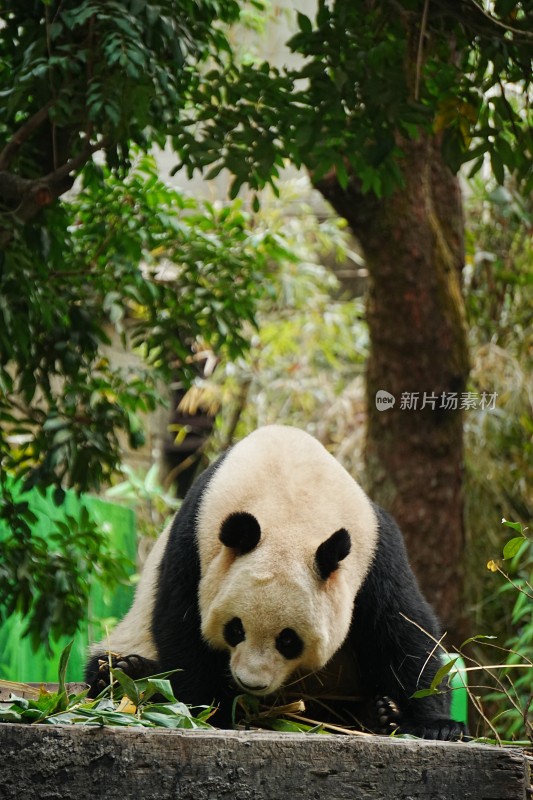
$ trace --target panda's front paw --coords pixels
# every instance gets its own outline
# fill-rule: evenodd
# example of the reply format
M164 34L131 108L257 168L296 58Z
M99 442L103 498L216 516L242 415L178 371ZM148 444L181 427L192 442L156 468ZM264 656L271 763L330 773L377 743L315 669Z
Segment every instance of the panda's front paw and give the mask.
M94 659L96 670L88 681L90 687L89 692L89 697L96 697L111 684L111 670L116 669L120 669L131 678L135 680L157 673L157 663L136 654L122 655L105 653Z
M431 719L427 720L417 721L402 720L398 733L414 735L419 738L446 741L456 741L464 739L468 736L468 730L464 724L450 719Z
M153 661L136 654L131 654L124 656L117 656L112 666L116 669L120 669L131 678L135 680L153 675L158 672L158 665Z
M398 730L401 719L401 713L397 705L394 700L387 696L377 696L375 700L374 712L375 716L375 721L372 727L375 733L382 735L389 735Z

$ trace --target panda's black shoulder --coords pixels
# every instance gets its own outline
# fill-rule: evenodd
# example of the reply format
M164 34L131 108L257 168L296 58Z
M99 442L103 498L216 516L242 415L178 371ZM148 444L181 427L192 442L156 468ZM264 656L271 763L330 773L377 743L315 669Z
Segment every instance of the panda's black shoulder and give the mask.
M402 532L393 517L376 503L372 503L378 524L378 534L376 551L372 568L382 574L386 574L391 580L396 574L401 582L407 579L406 571L411 572L407 552Z
M361 611L365 610L374 618L382 613L399 613L421 617L429 630L437 630L438 622L432 610L422 594L410 564L402 532L393 517L374 502L373 506L378 522L378 534L376 550L368 573L358 594L358 605Z

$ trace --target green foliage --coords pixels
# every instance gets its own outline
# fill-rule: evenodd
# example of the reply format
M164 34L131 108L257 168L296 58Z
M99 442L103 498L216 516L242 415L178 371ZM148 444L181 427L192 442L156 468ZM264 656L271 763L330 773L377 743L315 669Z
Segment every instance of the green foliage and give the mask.
M503 187L479 177L469 182L469 192L466 197L467 217L467 256L465 297L471 330L471 342L474 347L493 343L517 355L526 354L531 345L530 311L533 288L533 241L531 237L531 228L533 224L533 204L531 197L518 191L512 181L507 181Z
M468 183L470 191L466 194L467 260L465 271L465 299L469 320L472 358L471 389L497 394L495 408L465 414L465 510L467 541L467 600L473 612L475 628L489 630L495 634L496 643L473 642L471 647L480 666L497 663L522 664L498 675L494 669L482 676L487 684L498 690L488 697L487 720L494 728L493 734L509 740L528 733L525 717L532 676L531 625L531 600L518 587L531 580L531 548L520 532L533 514L533 448L531 347L533 343L531 325L531 289L533 278L533 252L530 233L532 210L530 198L518 192L513 181L507 180L504 186L498 186L484 173ZM486 562L489 553L502 550L501 533L494 529L493 520L499 517L514 519L517 523L507 523L514 535L503 546L504 567L496 558L489 562L491 569L508 571L513 581L497 587L491 571L480 573L479 564Z
M114 685L107 688L96 700L87 700L87 689L77 694L68 694L65 677L71 643L62 654L59 666L59 679L57 692L41 688L36 699L22 698L13 693L10 701L0 702L0 722L55 724L76 724L90 726L163 727L170 729L212 729L207 720L215 710L209 707L197 708L194 716L190 707L175 699L167 673L133 681L120 670L112 670ZM162 696L167 702L152 702L154 695Z
M144 476L128 465L124 464L120 469L125 479L121 482L115 484L106 491L106 496L115 501L124 502L133 507L136 512L137 527L141 536L146 535L151 539L160 534L168 521L169 514L177 510L180 505L180 501L161 486L158 479L159 471L159 464L153 464Z
M7 141L21 124L50 101L56 156L72 158L85 146L81 132L91 141L97 136L106 142L110 163L127 160L130 142L144 145L157 139L161 145L183 107L182 94L202 61L209 57L218 61L229 54L230 48L221 24L237 22L241 13L237 1L191 0L160 0L156 3L139 0L91 0L82 4L71 0L13 0L3 4L3 25L0 31L0 49L3 55L0 70L3 103L0 112L0 130ZM31 177L42 166L37 159L31 164L43 142L35 142L34 147L20 152L20 163L13 164L16 170ZM50 157L51 172L56 165Z
M531 611L533 596L533 541L522 524L503 519L502 523L514 533L502 544L502 559L490 559L486 565L490 574L499 573L506 582L496 589L496 595L500 595L502 603L511 607L510 633L504 642L499 635L472 635L457 648L463 660L457 670L456 663L459 659L456 654L448 654L445 662L428 688L416 692L413 697L420 698L449 691L445 679L456 670L455 686L451 685L452 691L456 688L466 690L474 711L475 727L470 732L479 740L500 744L527 744L533 742L533 730L531 714L533 699L531 691L533 676L533 622ZM441 643L435 640L435 647L443 648Z
M0 623L17 612L26 618L25 634L29 634L34 651L41 647L50 654L50 638L57 639L62 634L73 635L76 631L79 620L87 615L89 593L94 580L105 581L109 588L125 581L132 567L130 561L122 554L117 553L110 544L107 527L99 525L84 503L59 509L55 517L49 515L53 504L50 492L47 504L39 505L33 494L22 493L11 481L2 481L0 505Z
M527 535L527 530L519 523L509 522L504 519L502 523L513 531L513 537L504 542L502 549L503 559L490 559L487 565L490 574L499 573L506 581L495 590L502 604L511 608L510 630L506 640L500 644L496 643L502 637L490 636L472 637L463 644L463 648L473 644L477 650L475 657L464 657L470 663L469 694L472 702L479 715L480 732L494 741L514 742L521 740L525 744L533 742L533 727L531 722L533 666L533 622L531 614L531 606L533 599L533 539Z
M487 560L489 549L496 550L500 542L494 531L493 519L503 517L527 524L533 514L533 419L531 399L533 395L531 300L533 281L533 251L530 233L533 207L530 199L517 193L511 182L500 188L492 182L485 183L476 178L467 197L467 265L465 271L465 299L469 318L472 359L471 389L498 394L494 409L465 414L465 447L466 475L465 507L468 542L469 601L475 610L478 626L489 627L507 638L512 632L512 609L508 597L494 592L494 584L489 575L479 576L478 564Z
M218 356L237 358L247 346L242 323L253 326L254 308L263 288L267 263L280 249L265 236L255 236L237 203L220 209L189 200L160 181L152 158L140 154L157 142L161 147L187 111L183 97L207 58L214 64L231 64L231 52L223 25L239 20L240 8L234 0L175 3L140 0L94 0L81 4L70 1L19 0L5 4L0 36L0 137L5 144L0 154L0 442L2 517L9 535L2 540L2 614L17 610L26 615L34 644L62 630L72 632L84 609L92 572L104 569L108 583L118 577L119 565L108 552L104 534L73 516L57 526L50 552L34 530L34 513L27 498L13 498L6 479L23 480L23 488L54 486L56 503L61 503L66 485L87 492L108 481L122 460L125 440L134 449L144 443L142 416L164 401L159 389L175 380L191 383L197 351L208 347ZM128 369L109 358L109 345L117 338L140 358ZM59 204L51 202L71 187L76 173L86 164L78 194ZM105 165L90 160L96 150L105 150Z
M483 11L477 4L432 3L426 13L424 0L404 0L400 3L355 3L350 0L320 1L314 20L297 12L298 31L287 45L303 59L300 67L280 70L268 64L217 65L194 84L190 99L203 110L193 121L194 134L184 126L177 130L173 140L189 170L210 166L209 176L217 174L225 166L234 175L233 194L246 182L256 190L277 179L284 157L309 168L315 182L332 170L344 189L353 175L360 190L381 196L392 192L401 181L402 140L417 138L422 130L439 136L447 162L456 172L462 164L473 161L472 173L480 169L487 155L499 184L508 170L529 192L533 186L533 153L531 108L525 99L531 80L532 11L518 0Z
M411 696L416 699L431 696L442 692L441 685L446 677L447 678L453 670L460 657L452 657L444 663L437 671L430 685L427 689L418 690Z
M281 243L266 232L253 231L238 202L220 208L208 203L202 205L165 185L158 177L153 158L140 155L124 180L107 167L87 167L79 193L68 201L47 210L40 221L19 228L0 256L0 452L2 475L24 480L24 488L55 486L55 502L61 503L66 485L86 492L109 480L122 461L124 434L133 448L144 442L142 416L164 400L157 387L178 379L188 383L194 378L194 353L205 348L227 358L237 358L249 344L242 325L254 326L255 306L268 284L269 264L282 250ZM100 552L110 580L115 577L110 559L106 560L105 536L87 528L86 521L71 519L57 532L54 551L49 553L39 539L32 536L33 512L24 498L14 501L4 480L2 514L13 538L3 542L2 577L13 589L4 595L5 608L29 614L32 634L46 639L49 632L72 631L87 593L78 587ZM129 369L112 362L106 350L113 336L139 357ZM24 563L48 581L41 583L39 608L32 605L31 586L24 578ZM68 610L61 602L53 613L44 606L55 603L58 592L66 598L78 598Z
M144 441L139 415L153 409L160 398L155 381L192 380L194 373L193 359L196 348L209 347L218 354L236 357L248 346L241 327L244 320L253 323L255 304L262 291L270 245L268 235L258 236L247 227L246 217L236 204L219 209L187 199L158 180L153 159L142 157L124 181L106 169L89 168L81 191L69 202L48 210L47 215L63 220L49 219L32 240L14 238L4 252L1 275L0 368L3 469L25 476L26 486L67 483L84 491L96 487L111 474L121 460L120 430L126 433L133 448ZM115 367L104 352L114 328L125 346L134 347L143 359L131 370Z
M497 569L507 580L498 591L504 598L505 603L511 602L511 634L505 643L507 650L505 661L508 667L501 677L510 685L503 704L500 700L498 705L500 713L495 723L497 730L507 739L515 739L524 734L533 742L533 729L531 711L533 707L533 699L531 691L533 680L533 617L531 613L533 598L533 539L527 536L527 530L519 523L513 523L503 520L504 524L521 535L514 536L504 544L502 553L505 565ZM527 668L516 669L517 664Z
M2 471L25 477L25 487L56 485L58 503L64 483L85 491L106 482L120 461L124 434L133 448L144 442L140 416L162 401L155 382L193 379L195 351L204 346L235 358L247 347L240 322L252 322L266 262L266 238L254 239L238 206L221 209L187 200L158 180L154 162L131 147L134 143L144 149L164 142L186 111L183 96L203 62L231 63L231 51L222 25L238 21L241 9L235 0L175 3L169 0L155 4L141 0L92 0L83 4L51 0L19 0L5 4L0 36L0 134L6 144L0 155L0 406ZM129 371L112 366L106 352L113 329L145 359ZM82 165L87 164L79 194L60 205L51 202L69 188ZM96 166L90 159L97 149L105 149L106 166Z
M500 663L523 665L502 673L500 685L495 681L494 674L487 676L498 691L489 701L487 715L499 736L509 739L524 735L525 717L532 672L531 627L531 600L523 591L525 581L531 582L531 547L522 535L523 527L533 516L533 448L531 347L533 343L531 325L531 290L533 283L533 252L530 232L533 210L530 198L521 194L511 180L500 186L477 175L467 195L467 265L465 271L465 297L470 326L470 340L472 356L471 389L498 394L495 407L482 412L465 414L465 514L467 538L467 600L474 613L476 629L490 630L497 638L494 644L472 643L479 664ZM493 519L502 517L517 520L508 524L514 534L503 546L504 567L495 558L489 562L495 570L504 569L513 580L497 587L490 571L480 574L479 565L502 548L500 532L494 530Z

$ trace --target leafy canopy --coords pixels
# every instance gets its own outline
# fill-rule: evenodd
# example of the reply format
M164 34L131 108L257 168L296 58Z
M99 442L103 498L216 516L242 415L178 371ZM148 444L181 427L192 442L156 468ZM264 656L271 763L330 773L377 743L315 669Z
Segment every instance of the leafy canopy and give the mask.
M0 155L0 199L24 221L72 185L73 172L80 169L96 150L104 148L110 167L126 162L131 143L148 148L155 142L164 146L166 134L185 112L183 98L201 63L208 57L220 64L231 50L221 25L237 22L240 12L237 0L179 0L162 0L156 3L139 0L88 0L82 4L73 0L6 0L0 34L0 87L2 102L0 109L0 137L6 144Z
M65 486L88 492L108 480L121 461L125 438L133 448L144 443L142 415L163 401L159 389L173 381L191 382L199 352L207 348L219 356L236 357L248 346L242 324L254 322L255 305L280 246L272 237L255 232L237 202L222 209L190 199L160 181L153 158L144 155L154 144L161 145L189 111L185 102L207 57L218 66L232 61L224 26L238 20L241 9L235 0L164 0L154 3L143 0L5 0L0 35L0 468L0 617L19 609L27 618L34 645L62 631L73 632L85 610L90 581L97 575L109 583L124 575L124 563L106 547L106 536L87 518L51 519L48 540L36 535L34 510L20 489L55 487L54 500L61 505ZM111 362L106 349L116 336L140 358L129 370ZM76 195L61 199L83 169Z
M187 198L158 179L153 158L140 157L125 180L106 168L87 167L81 189L73 198L43 211L46 229L31 223L19 229L4 252L0 280L0 444L2 500L0 504L0 613L8 614L17 609L28 615L33 641L46 640L50 632L73 631L84 610L91 577L105 572L104 580L121 577L123 571L106 550L105 536L86 521L69 520L69 527L52 518L49 544L34 534L34 514L26 499L13 490L12 476L27 488L55 485L55 502L62 503L65 485L84 491L98 488L121 463L125 435L133 448L144 443L142 415L165 400L161 389L174 380L191 381L204 348L231 359L248 347L243 323L253 324L257 300L268 286L269 265L283 250L275 238L250 228L238 202L222 209ZM105 350L113 330L139 358L129 369L110 359Z
M120 430L126 431L133 448L144 441L138 414L153 409L159 398L156 381L191 380L195 375L194 354L201 345L234 358L246 345L241 324L252 319L274 243L250 230L238 204L220 209L188 199L158 180L153 159L143 156L123 181L107 168L86 169L82 190L69 201L45 211L46 233L35 230L31 250L25 232L17 231L11 246L4 251L1 278L2 298L0 333L0 410L3 422L4 468L26 475L26 486L66 483L84 489L93 488L108 477L121 457ZM143 357L136 369L126 370L112 363L101 348L108 344L112 328Z
M168 189L157 177L154 163L135 155L155 144L163 145L169 132L187 112L185 97L193 88L205 59L220 65L232 61L229 44L222 26L238 21L240 10L236 0L149 3L144 0L90 0L82 4L69 0L14 0L5 4L5 19L0 31L0 138L6 143L0 153L0 408L2 419L2 468L26 474L26 486L67 483L86 491L108 477L120 458L120 430L126 433L133 447L144 440L137 413L152 409L157 401L156 380L192 380L194 351L204 346L236 356L246 345L241 321L252 319L266 259L265 239L252 236L245 218L236 205L221 212L208 204L201 206ZM144 356L147 367L128 375L110 364L102 350L109 342L109 323ZM60 204L51 202L72 186L76 173L85 165L80 195ZM103 148L107 165L95 166L91 155ZM175 265L165 271L160 265L167 261Z
M379 196L392 192L402 178L398 165L404 139L417 137L421 131L440 136L447 161L453 170L470 161L474 171L480 168L487 153L498 181L503 182L505 169L514 174L528 192L533 186L532 112L527 95L531 82L531 49L533 45L533 11L530 5L514 0L480 4L472 0L432 0L387 0L377 3L372 0L320 0L314 20L298 12L299 31L288 43L292 51L303 56L302 67L280 70L266 63L240 66L216 64L210 72L196 77L193 100L202 110L191 130L181 125L173 140L189 171L209 165L211 177L225 166L234 173L233 195L245 181L257 190L276 177L285 157L312 170L314 182L333 168L343 189L353 174L364 192L372 191Z

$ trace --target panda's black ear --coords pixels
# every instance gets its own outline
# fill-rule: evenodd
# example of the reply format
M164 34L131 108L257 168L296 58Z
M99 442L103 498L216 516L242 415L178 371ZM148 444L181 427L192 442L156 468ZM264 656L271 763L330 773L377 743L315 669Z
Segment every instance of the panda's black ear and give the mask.
M245 554L256 548L261 536L261 531L259 523L255 517L251 514L246 512L234 512L227 517L222 524L219 536L220 541L226 546L235 549L239 555Z
M340 562L347 557L351 549L351 540L347 531L343 527L334 533L325 541L320 544L316 551L315 560L316 567L321 578L325 581L338 567Z

